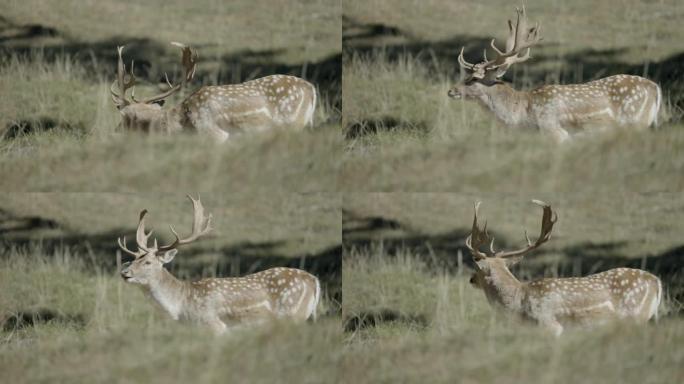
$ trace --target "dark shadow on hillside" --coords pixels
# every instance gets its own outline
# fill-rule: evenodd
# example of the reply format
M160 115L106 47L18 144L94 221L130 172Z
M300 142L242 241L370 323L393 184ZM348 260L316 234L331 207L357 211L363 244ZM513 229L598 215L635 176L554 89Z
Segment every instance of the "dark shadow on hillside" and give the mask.
M342 37L343 45L352 44L358 44L369 39L376 39L386 37L394 37L398 36L403 37L410 37L409 33L397 27L379 23L362 23L347 15L342 15L342 21L343 35Z
M464 240L469 232L460 229L440 234L424 234L415 230L408 225L395 220L381 217L368 217L346 209L343 212L343 244L345 256L350 254L355 249L366 249L380 246L385 254L391 257L405 250L409 250L423 258L428 267L435 270L435 272L444 270L456 273L458 267L458 256L459 252L464 256L461 260L472 268L465 245ZM505 241L497 238L497 242L504 245Z
M297 256L281 253L286 241L256 243L252 242L243 242L217 248L199 241L190 247L180 250L179 256L166 267L182 278L193 280L208 276L235 277L267 269L273 267L289 267L303 269L317 276L320 280L323 291L333 303L331 310L335 313L340 313L342 300L341 277L342 250L341 244L313 252L304 252ZM94 234L87 235L70 232L54 220L37 217L19 217L5 211L0 211L0 232L4 249L0 248L0 257L6 257L16 248L29 250L39 247L42 253L50 255L57 251L67 249L76 257L80 256L89 267L117 274L116 268L117 238L124 235L129 239L135 239L135 233L129 229L120 229ZM201 257L205 255L218 256L218 260L209 262ZM124 253L123 262L132 258ZM50 228L53 232L39 232ZM54 229L61 229L58 234Z
M0 209L0 235L3 235L7 233L26 233L32 231L48 229L58 229L60 226L55 220L44 218L37 216L24 216L18 217L13 215L5 210Z
M74 124L67 121L59 121L49 117L40 117L35 119L14 121L7 124L4 130L0 130L0 139L15 139L21 136L50 131L57 129L62 129L77 133L84 134L86 130L82 123Z
M380 325L392 323L398 323L413 327L424 329L428 327L428 321L424 315L407 315L395 310L389 309L381 309L377 310L364 312L348 317L344 319L344 328L345 332L356 332L375 327Z
M23 311L9 315L4 318L0 318L0 325L4 332L10 332L42 324L53 323L66 324L79 328L83 328L86 322L83 316L79 314L75 315L64 314L58 311L42 308L40 309Z
M619 267L640 268L655 274L662 279L666 293L679 303L684 303L684 245L675 247L660 254L649 254L640 258L628 257L621 250L629 244L619 242L606 243L582 243L558 249L549 244L546 248L542 247L529 257L530 261L521 263L513 269L513 273L522 280L532 280L544 277L556 277L583 276ZM344 257L357 257L355 250L369 250L382 253L388 257L394 257L407 250L422 259L429 268L437 272L459 273L458 254L462 256L461 264L473 269L473 263L464 241L470 232L470 228L459 228L453 231L435 234L422 234L395 220L381 217L365 217L344 209L343 214L343 243ZM524 244L524 239L507 239L494 231L489 232L496 237L496 249L518 249ZM557 254L562 254L560 261L549 264L535 259L546 254Z
M505 76L505 79L512 80L518 89L523 85L527 87L534 87L548 83L557 83L561 84L583 82L618 74L632 74L646 77L660 84L665 100L670 100L675 110L675 118L679 118L684 112L684 51L659 61L650 61L644 56L644 63L634 64L625 62L622 57L629 49L621 48L601 50L587 49L561 55L557 54L541 54L538 50L532 53L532 59L524 64L512 67ZM435 41L420 40L404 32L396 26L386 25L366 24L347 18L344 28L344 61L353 55L371 58L377 54L381 54L385 61L393 62L409 56L421 63L436 75L445 75L457 82L459 71L457 60L461 47L465 47L464 57L471 62L480 62L483 58L483 51L486 47L493 58L493 51L488 47L492 37L459 34L446 39ZM560 64L560 72L555 70L550 73L546 65L550 63ZM550 47L549 43L542 43L544 47Z
M60 36L60 34L56 28L51 27L40 24L19 24L15 23L6 17L1 15L0 16L0 44L11 42L16 42L31 39Z
M404 121L389 117L385 117L380 119L370 119L350 124L346 127L345 136L346 139L353 139L363 137L363 136L377 134L383 132L399 132L401 131L417 133L421 135L425 135L428 133L429 129L425 122L416 122Z
M39 52L41 59L50 62L59 57L68 56L82 65L87 71L92 81L98 81L103 78L114 80L118 58L116 47L122 45L126 47L123 54L125 64L135 61L135 73L140 83L165 84L164 75L167 71L172 82L181 76L180 52L167 42L160 42L147 38L135 38L119 36L93 42L85 42L59 35L63 39L58 43L38 45L34 40L47 33L56 36L60 34L46 27L27 29L25 34L15 35L6 32L11 28L17 28L7 19L4 24L0 21L0 58L15 54L30 59L33 52ZM189 90L197 89L201 85L228 84L237 83L272 74L287 74L301 77L314 83L323 97L328 100L337 116L341 110L341 53L335 54L316 61L310 60L294 63L286 63L279 58L286 50L267 50L261 51L243 50L230 52L218 58L203 54L203 49L218 48L214 45L188 43L199 52L198 67L193 81L187 86Z
M404 57L409 56L419 61L431 70L440 73L446 71L453 74L454 67L458 73L458 57L461 47L465 47L465 56L473 61L475 57L481 58L483 47L490 45L491 37L479 37L465 34L457 35L441 41L428 41L420 40L396 26L377 24L368 24L359 22L346 16L346 21L343 25L343 51L346 59L352 55L371 58L376 54L381 53L386 61L393 62L399 60Z

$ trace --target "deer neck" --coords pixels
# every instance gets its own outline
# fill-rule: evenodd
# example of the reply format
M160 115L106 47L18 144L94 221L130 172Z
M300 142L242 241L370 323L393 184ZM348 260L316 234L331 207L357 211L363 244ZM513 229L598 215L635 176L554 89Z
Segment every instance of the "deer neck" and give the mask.
M146 287L149 294L164 310L170 314L173 319L177 320L182 312L186 295L188 290L187 284L175 277L163 267L157 277L151 280L148 286Z
M485 293L490 303L499 305L508 311L517 312L521 311L522 293L522 284L505 266L495 267L490 270L490 275L485 277Z
M478 100L484 107L492 112L498 120L502 121L505 125L512 126L518 126L528 124L526 116L529 103L529 97L527 92L517 91L507 84L503 83L497 83L484 89Z
M166 133L173 133L182 131L184 118L183 108L182 104L165 111L163 115L161 120L163 121L161 125L162 131Z

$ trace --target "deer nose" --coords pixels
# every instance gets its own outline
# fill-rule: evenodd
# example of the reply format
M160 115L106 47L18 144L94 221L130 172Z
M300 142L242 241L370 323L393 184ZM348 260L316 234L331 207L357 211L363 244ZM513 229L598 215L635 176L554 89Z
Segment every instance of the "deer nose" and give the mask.
M454 89L450 89L448 92L448 96L452 98L460 98L460 93L458 91Z
M121 269L120 275L121 273L122 278L126 279L131 277L130 274L129 270L126 268L122 270Z

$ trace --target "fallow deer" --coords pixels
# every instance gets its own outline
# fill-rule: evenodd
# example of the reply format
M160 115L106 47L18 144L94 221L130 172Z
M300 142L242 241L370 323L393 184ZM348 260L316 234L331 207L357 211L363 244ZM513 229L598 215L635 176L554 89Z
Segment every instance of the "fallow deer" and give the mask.
M529 282L521 282L510 272L509 268L522 260L523 256L549 240L553 226L557 220L557 216L548 204L537 200L532 201L543 208L541 231L536 241L532 242L525 232L527 244L524 248L513 251L495 251L493 246L494 238L487 233L486 222L482 230L478 224L478 214L479 202L475 204L475 210L472 231L465 241L466 246L470 251L477 269L469 281L475 286L483 290L490 304L503 309L507 312L535 322L549 329L558 337L567 325L581 325L588 326L602 323L614 319L631 319L637 322L646 322L657 314L662 295L661 279L644 270L625 268L618 268L584 277L558 278L546 278ZM480 247L489 242L489 254L480 251Z
M222 142L232 136L244 133L282 128L300 130L313 125L313 117L316 104L316 88L310 83L300 78L283 75L272 75L238 84L211 86L202 87L190 95L178 105L168 110L161 109L164 99L177 92L194 77L197 65L197 53L181 43L171 43L182 49L182 63L185 73L180 83L172 85L166 77L169 89L162 93L137 101L133 89L130 100L126 98L126 91L137 83L133 71L133 61L128 74L122 58L123 46L118 47L118 63L117 78L111 86L111 96L122 117L123 129L150 132L161 132L170 133L184 131L196 132L209 135Z
M511 65L527 61L530 57L530 49L541 40L539 22L533 28L528 26L526 13L524 8L516 8L517 18L515 25L508 20L509 34L504 52L497 47L493 38L490 44L497 57L488 61L485 50L484 61L473 65L463 58L464 47L457 58L460 65L468 74L463 81L449 90L448 96L457 99L475 100L478 104L491 111L498 120L511 127L533 127L549 133L559 142L567 140L572 135L610 127L629 127L642 130L656 124L661 102L661 88L655 83L642 77L627 75L616 75L580 84L560 85L545 85L529 91L518 91L500 80Z
M126 264L120 273L126 282L140 285L145 293L161 306L173 319L193 322L207 325L217 333L222 333L235 326L253 324L279 318L303 321L309 318L316 319L316 309L320 299L320 283L316 277L302 270L290 268L273 268L242 277L232 278L207 278L192 282L179 280L166 270L163 265L172 261L176 254L178 246L190 243L211 231L211 215L205 216L201 201L188 196L193 205L194 215L191 235L181 239L172 226L169 227L176 239L169 245L158 246L157 239L151 246L147 243L153 231L145 232L145 218L147 210L141 211L136 234L137 251L128 250L125 239L118 238L119 248L135 258L132 262Z

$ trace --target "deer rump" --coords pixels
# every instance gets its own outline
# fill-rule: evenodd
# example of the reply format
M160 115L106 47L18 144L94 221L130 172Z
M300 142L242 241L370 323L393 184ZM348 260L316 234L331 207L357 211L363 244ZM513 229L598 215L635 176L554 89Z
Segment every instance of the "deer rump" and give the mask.
M183 120L182 129L206 133L232 136L245 133L266 131L272 129L291 128L296 130L312 124L316 98L314 85L293 76L273 75L239 84L202 87L182 102Z
M656 316L662 294L661 281L652 274L642 270L626 268L617 268L585 277L543 279L528 283L528 292L522 301L522 310L523 318L534 321L540 321L539 314L552 314L553 318L564 326L580 325L589 326L604 323L609 321L630 319L639 322L645 322Z

